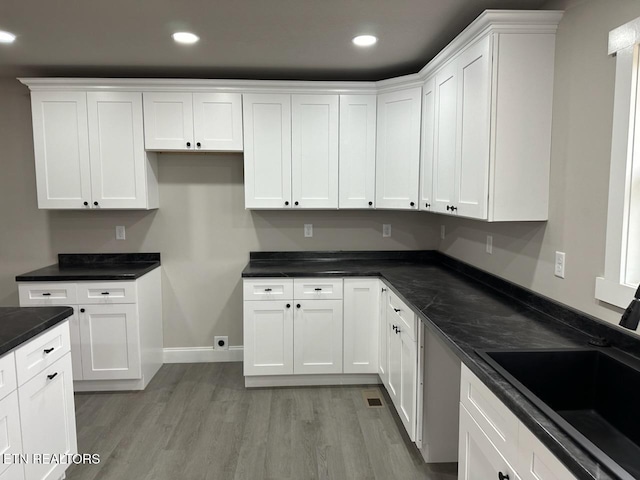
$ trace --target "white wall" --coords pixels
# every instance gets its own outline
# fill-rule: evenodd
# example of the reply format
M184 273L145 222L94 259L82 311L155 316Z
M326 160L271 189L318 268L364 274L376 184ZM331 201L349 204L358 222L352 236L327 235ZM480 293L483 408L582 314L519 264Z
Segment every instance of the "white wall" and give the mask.
M548 8L567 8L557 36L552 139L550 217L547 223L489 224L441 217L438 221L446 226L447 236L438 249L448 254L616 325L620 318L620 311L594 299L595 277L603 274L611 140L615 59L607 55L608 31L640 16L640 2L633 0L593 0L563 1L553 0ZM566 279L560 279L553 275L555 250L566 252ZM486 235L493 235L493 256L485 253Z
M0 305L18 305L15 275L56 262L58 252L161 252L163 267L163 299L166 347L213 346L213 335L229 335L230 345L242 344L242 302L240 273L248 261L249 251L284 250L314 250L433 249L437 247L437 235L432 226L431 216L420 212L327 211L323 212L277 211L251 212L244 209L243 167L241 154L159 154L160 210L148 212L87 211L41 211L36 208L35 178L29 97L28 90L13 79L0 80L0 221ZM115 240L115 225L126 225L126 241ZM303 238L303 223L313 223L314 238ZM382 238L382 223L392 223L392 238Z

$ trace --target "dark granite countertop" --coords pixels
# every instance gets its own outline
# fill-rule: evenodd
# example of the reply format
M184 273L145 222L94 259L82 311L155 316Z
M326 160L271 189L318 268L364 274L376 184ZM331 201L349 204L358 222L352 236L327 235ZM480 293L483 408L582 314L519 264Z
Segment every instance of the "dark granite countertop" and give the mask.
M610 473L519 392L477 354L476 350L496 348L539 348L584 347L592 337L607 337L615 347L640 357L640 341L588 316L499 278L436 252L365 252L360 258L357 252L251 253L251 260L242 273L242 277L378 276L415 311L428 330L443 340L455 353L567 467L579 479L618 479L616 475Z
M63 321L73 314L73 308L61 306L55 307L0 307L0 356L28 341L39 334Z
M104 280L110 281L127 280L134 280L156 268L161 265L159 253L137 253L133 254L59 254L57 264L52 265L20 275L16 276L16 282L67 281L81 281Z

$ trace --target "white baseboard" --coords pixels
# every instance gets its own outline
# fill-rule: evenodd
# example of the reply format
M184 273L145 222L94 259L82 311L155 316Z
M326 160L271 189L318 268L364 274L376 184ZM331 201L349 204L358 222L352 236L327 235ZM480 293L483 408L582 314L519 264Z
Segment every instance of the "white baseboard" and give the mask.
M163 357L164 363L202 363L225 362L239 362L243 361L243 346L230 346L228 350L214 350L213 347L191 347L163 348Z

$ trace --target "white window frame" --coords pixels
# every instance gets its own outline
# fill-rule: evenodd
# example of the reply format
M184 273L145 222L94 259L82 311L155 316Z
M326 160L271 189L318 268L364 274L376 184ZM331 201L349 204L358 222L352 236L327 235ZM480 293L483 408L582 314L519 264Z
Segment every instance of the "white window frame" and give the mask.
M637 105L638 71L640 64L640 17L609 32L608 54L616 56L616 69L609 190L606 238L605 265L604 276L596 278L595 298L599 300L623 308L629 304L637 287L626 283L626 258L628 235L628 221L630 209L631 186L634 152L638 154L636 161L640 161L640 144L635 145L636 122L640 122L640 112Z

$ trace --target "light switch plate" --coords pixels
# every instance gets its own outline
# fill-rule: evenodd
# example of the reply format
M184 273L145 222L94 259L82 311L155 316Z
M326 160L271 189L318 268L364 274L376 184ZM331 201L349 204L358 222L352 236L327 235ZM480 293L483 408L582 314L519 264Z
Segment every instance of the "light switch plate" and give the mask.
M124 240L126 239L126 235L125 226L116 226L116 240Z
M383 224L383 237L391 237L391 224Z
M311 224L304 224L304 237L313 237L313 225Z

